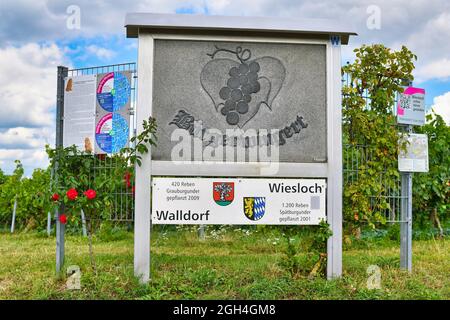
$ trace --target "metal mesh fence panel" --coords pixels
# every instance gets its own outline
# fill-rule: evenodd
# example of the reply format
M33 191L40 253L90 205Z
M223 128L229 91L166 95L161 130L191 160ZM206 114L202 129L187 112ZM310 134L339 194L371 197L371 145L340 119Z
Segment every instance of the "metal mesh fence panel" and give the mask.
M134 220L134 189L128 182L128 186L126 177L121 177L123 183L106 184L101 191L109 194L111 198L111 203L101 209L107 212L103 216L108 216L111 221L123 221L125 222ZM131 97L129 113L130 115L130 138L136 134L136 119L135 115L136 105L137 80L136 63L124 63L122 64L109 65L85 68L73 69L68 71L68 76L93 75L114 72L123 72L127 71L131 73ZM110 176L112 181L119 171L127 165L122 157L112 154L106 154L102 155L92 155L93 159L92 175L91 179L94 179L96 175L100 175Z
M386 209L382 210L387 222L401 222L401 211L402 199L408 198L402 195L402 180L400 175L397 177L386 177L386 170L375 173L378 177L380 193L370 196L370 204L373 209L378 208L382 199L386 201L390 206ZM373 155L368 145L361 145L343 144L343 185L344 190L351 184L359 179L360 167L370 161L374 160ZM365 101L365 108L370 110L370 96L368 92L364 92L362 96ZM344 74L342 81L343 86L351 85L351 80L348 74ZM396 108L397 100L395 99L392 109L392 114L396 117ZM404 130L400 125L396 128L400 132Z

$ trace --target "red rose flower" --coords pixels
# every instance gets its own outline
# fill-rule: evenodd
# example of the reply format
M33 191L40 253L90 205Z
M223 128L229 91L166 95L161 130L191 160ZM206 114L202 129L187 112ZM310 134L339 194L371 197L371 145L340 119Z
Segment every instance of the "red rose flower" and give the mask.
M66 194L69 200L75 200L78 196L78 191L77 193L76 189L72 188L68 190Z
M88 190L84 192L84 194L87 198L91 200L96 198L96 191L92 189L88 189Z
M51 198L51 200L56 202L57 201L59 200L59 195L56 193L54 193Z
M132 175L128 172L126 172L124 176L125 180L125 184L127 188L130 188L131 184L130 180L131 176Z
M60 223L65 224L67 223L67 216L65 214L61 214L60 213L59 218Z

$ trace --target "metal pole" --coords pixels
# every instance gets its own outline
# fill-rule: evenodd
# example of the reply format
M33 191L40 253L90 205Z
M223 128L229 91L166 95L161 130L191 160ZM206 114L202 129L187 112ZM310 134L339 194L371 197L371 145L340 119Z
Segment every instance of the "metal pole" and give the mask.
M135 165L135 203L134 226L134 275L139 278L141 283L148 283L150 279L150 246L151 204L150 200L151 194L151 148L149 148L149 153L142 155L142 166ZM144 120L147 120L152 113L152 97L153 65L152 59L154 52L154 40L151 34L139 34L138 59L138 88L145 88L138 91L136 111L137 131L138 136L143 130L142 124Z
M402 194L401 217L401 222L400 237L401 241L400 246L400 268L408 270L410 273L412 270L412 172L406 172L402 174ZM407 126L408 133L412 133L412 126Z
M83 236L86 237L87 235L86 224L86 220L85 215L83 209L81 209L82 226L82 228Z
M64 109L64 91L65 79L68 75L68 68L61 66L57 66L57 92L56 115L56 137L55 146L59 147L63 145L63 131ZM59 220L59 213L62 213L64 208L62 206L59 211L56 209L55 215L56 217L56 272L60 273L64 263L65 241L64 237L65 227ZM54 178L58 180L57 162L55 168L55 173Z
M56 270L58 274L60 273L64 264L65 248L64 244L65 242L65 225L60 222L59 219L59 214L57 208L55 212L56 222Z
M17 206L17 198L15 198L13 209L12 217L11 228L11 233L14 233L15 227L16 212Z
M47 235L50 236L51 232L51 214L52 213L48 212L47 219Z

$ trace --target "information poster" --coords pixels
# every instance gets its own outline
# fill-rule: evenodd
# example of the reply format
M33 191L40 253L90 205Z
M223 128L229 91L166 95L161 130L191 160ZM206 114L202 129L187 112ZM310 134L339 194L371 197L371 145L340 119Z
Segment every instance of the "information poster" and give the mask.
M426 134L410 134L399 140L401 145L406 139L406 150L400 150L398 158L398 167L399 171L404 172L428 172L429 168L428 157L428 140Z
M130 121L131 73L127 71L121 72L112 72L97 75L96 98L97 103L96 107L95 128L95 153L100 154L109 154L118 152L128 144L130 132Z
M397 119L398 123L402 124L417 125L423 125L425 122L425 90L420 88L408 87L403 93L399 95L398 99L397 112Z
M316 225L326 218L325 202L326 194L326 179L269 179L194 178L186 177L180 178L154 177L152 181L152 224L222 224L245 225L263 224L272 225Z
M84 75L80 76L68 77L65 80L64 95L64 111L63 134L63 146L66 147L76 145L79 150L88 151L93 151L95 123L96 89L97 80L96 75Z

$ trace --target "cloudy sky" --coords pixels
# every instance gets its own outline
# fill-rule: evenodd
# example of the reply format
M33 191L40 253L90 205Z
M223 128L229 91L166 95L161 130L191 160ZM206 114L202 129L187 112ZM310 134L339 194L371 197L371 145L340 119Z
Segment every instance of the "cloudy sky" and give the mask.
M135 39L126 39L124 25L125 12L151 12L189 14L292 17L297 19L308 18L322 18L341 19L352 23L359 36L353 38L343 52L343 62L353 59L352 50L361 44L382 43L395 49L405 45L418 55L414 85L425 88L427 108L433 108L450 122L450 0L248 0L199 0L183 1L171 0L113 1L99 0L0 0L0 168L9 173L13 168L13 161L18 158L22 161L29 175L35 167L44 167L48 164L44 148L46 143L54 144L56 77L56 66L63 65L73 68L136 61L137 44ZM80 14L80 26L73 28L73 15L78 9Z

